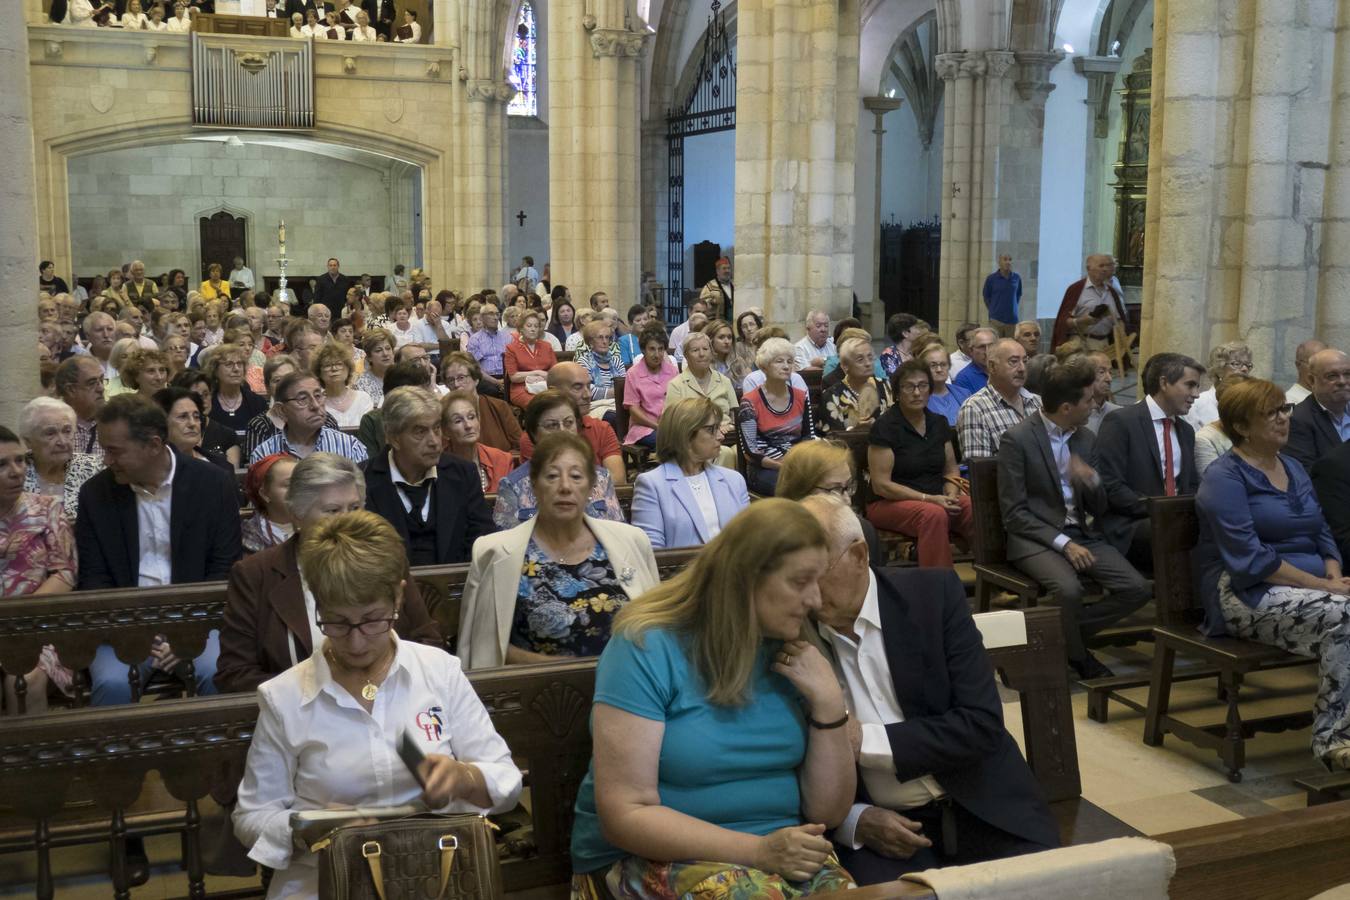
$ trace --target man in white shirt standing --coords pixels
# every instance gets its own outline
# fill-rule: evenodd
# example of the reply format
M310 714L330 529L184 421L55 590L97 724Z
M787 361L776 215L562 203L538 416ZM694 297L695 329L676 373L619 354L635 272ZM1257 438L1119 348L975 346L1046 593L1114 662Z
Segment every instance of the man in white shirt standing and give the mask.
M255 290L255 277L253 272L244 264L244 260L240 257L235 257L233 261L233 268L229 274L228 279L232 288L239 288L251 290Z
M835 345L830 333L830 317L824 310L810 310L806 318L806 336L796 343L795 348L797 370L823 370L826 358L836 355Z
M942 866L968 864L1058 847L1058 829L1036 780L1002 722L1002 706L988 659L957 576L951 570L870 568L866 541L855 513L835 498L817 494L802 502L826 529L828 557L834 561L819 581L821 605L813 618L845 693L850 712L848 726L859 767L859 799L833 835L840 861L861 885L893 881L904 873Z

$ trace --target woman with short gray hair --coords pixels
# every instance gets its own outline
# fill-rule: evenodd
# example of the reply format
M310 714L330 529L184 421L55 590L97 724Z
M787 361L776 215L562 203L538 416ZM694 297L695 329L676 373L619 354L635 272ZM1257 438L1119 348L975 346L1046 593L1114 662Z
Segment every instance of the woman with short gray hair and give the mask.
M1197 432L1206 425L1219 419L1218 404L1216 386L1228 375L1250 376L1253 370L1253 355L1249 345L1241 341L1231 341L1217 345L1211 349L1208 359L1208 375L1211 386L1199 395L1188 413L1183 417Z
M352 460L332 453L316 452L294 465L286 499L295 524L295 533L282 543L248 556L233 567L229 579L215 683L220 692L246 692L312 654L324 642L315 622L315 601L298 562L298 548L303 532L336 515L365 509L365 478ZM395 625L400 637L438 646L444 645L438 627L432 619L409 572L404 589L402 613Z
M23 492L56 497L62 505L64 518L73 526L78 513L80 488L86 480L104 468L101 455L77 452L77 417L75 411L63 401L48 397L36 397L25 406L20 417L19 434L28 450Z

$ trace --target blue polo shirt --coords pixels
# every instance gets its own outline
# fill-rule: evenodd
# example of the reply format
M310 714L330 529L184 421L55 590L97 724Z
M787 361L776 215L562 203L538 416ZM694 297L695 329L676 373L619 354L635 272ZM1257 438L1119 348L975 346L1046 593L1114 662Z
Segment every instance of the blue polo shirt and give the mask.
M952 382L952 386L965 390L969 396L983 389L988 383L988 372L977 364L973 362L961 369Z
M1018 320L1018 312L1022 290L1020 276L1014 271L1006 278L997 270L986 278L983 288L983 298L991 319L1004 324L1015 324Z

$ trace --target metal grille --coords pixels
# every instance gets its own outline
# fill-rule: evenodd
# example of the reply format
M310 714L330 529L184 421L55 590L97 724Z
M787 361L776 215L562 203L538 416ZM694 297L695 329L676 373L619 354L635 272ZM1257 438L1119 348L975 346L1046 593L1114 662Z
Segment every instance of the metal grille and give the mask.
M668 289L665 302L665 319L671 324L683 321L685 306L683 294L684 258L683 210L684 190L684 139L699 135L734 130L736 109L736 73L735 54L726 31L720 2L713 0L700 66L694 84L680 111L672 110L667 119L669 197L668 204Z
M193 32L191 38L194 124L243 128L288 129L313 129L315 124L313 48L310 41L202 34Z

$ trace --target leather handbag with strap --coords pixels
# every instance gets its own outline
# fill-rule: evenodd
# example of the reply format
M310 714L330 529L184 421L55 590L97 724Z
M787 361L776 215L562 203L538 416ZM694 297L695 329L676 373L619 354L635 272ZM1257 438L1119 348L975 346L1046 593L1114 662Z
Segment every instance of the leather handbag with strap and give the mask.
M327 900L492 900L502 897L501 871L493 834L495 827L486 817L471 814L422 816L337 828L311 848L318 854L319 896Z

